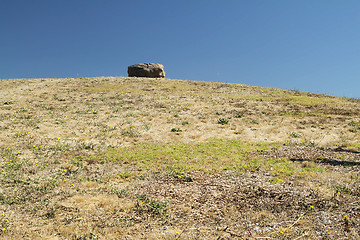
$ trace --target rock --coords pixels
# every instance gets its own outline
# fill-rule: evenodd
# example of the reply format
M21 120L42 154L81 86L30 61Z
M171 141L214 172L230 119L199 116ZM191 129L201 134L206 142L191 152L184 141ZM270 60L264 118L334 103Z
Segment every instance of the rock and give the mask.
M160 78L164 78L165 76L164 66L162 64L152 63L140 63L142 64L137 64L129 66L128 69L128 76L131 77L141 77Z

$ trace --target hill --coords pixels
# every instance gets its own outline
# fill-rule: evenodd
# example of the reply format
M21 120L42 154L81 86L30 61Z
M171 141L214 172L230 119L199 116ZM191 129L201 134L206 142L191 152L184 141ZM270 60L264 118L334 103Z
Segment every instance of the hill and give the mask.
M262 238L278 239L360 239L360 181L359 176L360 154L360 100L304 92L236 84L180 80L119 77L0 80L0 145L1 169L0 216L1 238L8 239L232 239Z

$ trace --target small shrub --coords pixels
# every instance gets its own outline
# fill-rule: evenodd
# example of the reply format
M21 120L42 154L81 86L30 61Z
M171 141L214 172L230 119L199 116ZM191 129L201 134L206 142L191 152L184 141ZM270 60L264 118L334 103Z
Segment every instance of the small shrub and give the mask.
M172 127L171 132L182 132L182 130L178 128L173 128Z
M13 101L7 101L2 104L6 105L10 105L13 104Z
M43 216L48 219L52 219L55 218L56 211L54 210L56 209L51 209Z
M223 125L228 124L228 120L224 118L220 118L219 120L218 118L218 124L219 124Z

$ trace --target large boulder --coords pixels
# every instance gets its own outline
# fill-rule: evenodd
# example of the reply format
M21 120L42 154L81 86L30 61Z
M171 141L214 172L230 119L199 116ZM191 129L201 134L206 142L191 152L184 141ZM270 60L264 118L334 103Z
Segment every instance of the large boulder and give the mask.
M137 64L129 66L128 69L128 76L131 77L141 77L160 78L164 78L165 76L164 66L162 64L152 63L140 63L142 64Z

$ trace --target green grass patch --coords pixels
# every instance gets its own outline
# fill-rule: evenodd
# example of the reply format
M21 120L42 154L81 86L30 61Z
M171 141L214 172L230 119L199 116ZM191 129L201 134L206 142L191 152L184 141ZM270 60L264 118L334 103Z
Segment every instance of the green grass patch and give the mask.
M342 102L346 101L340 98L336 98L321 96L320 95L315 97L313 96L308 96L307 93L285 92L276 92L276 94L271 94L271 95L263 93L264 94L257 94L245 96L240 96L239 98L246 100L259 101L267 101L265 102L274 101L279 101L284 103L288 103L301 105L306 106L313 106L320 105L333 104L341 102ZM299 95L293 95L295 94L301 94Z
M283 179L276 177L272 178L269 180L269 181L274 184L281 183L285 182L284 181Z
M360 143L355 143L353 144L352 144L348 147L351 149L353 149L360 150Z
M313 173L313 172L317 172L320 173L326 171L321 167L319 166L315 163L309 162L303 163L299 163L293 162L286 158L282 158L278 159L268 159L264 165L266 168L271 170L273 174L284 177L297 176L299 176L304 177Z
M297 104L305 106L323 105L330 104L335 104L335 103L340 101L341 100L336 98L322 97L312 97L304 95L300 96L296 96L288 95L289 96L284 96L281 100L281 101L290 103L295 104Z
M203 171L221 171L224 169L235 169L242 163L248 162L248 154L251 152L264 150L277 145L269 143L248 143L237 140L231 140L213 139L205 142L197 143L184 143L154 144L141 144L125 148L112 148L108 149L103 153L86 157L85 160L93 162L99 162L112 161L137 166L141 165L141 169L145 170L149 169L157 171L159 170L180 172ZM262 156L254 156L259 159Z
M247 172L251 172L266 171L270 172L280 179L285 180L289 177L294 176L304 177L310 175L314 172L320 173L325 170L314 163L303 163L293 162L287 158L267 158L263 156L263 152L267 149L279 146L273 143L249 143L237 140L212 139L205 142L197 143L179 143L157 144L139 144L131 147L115 148L109 148L105 152L83 157L83 161L96 162L104 162L111 161L126 165L138 171L143 171L166 172L173 176L179 180L186 180L185 174L193 171L214 172L219 171L234 170L242 173Z
M304 117L308 116L317 117L326 117L325 115L320 113L306 112L288 112L282 111L284 112L279 112L279 115L282 116L299 117Z

